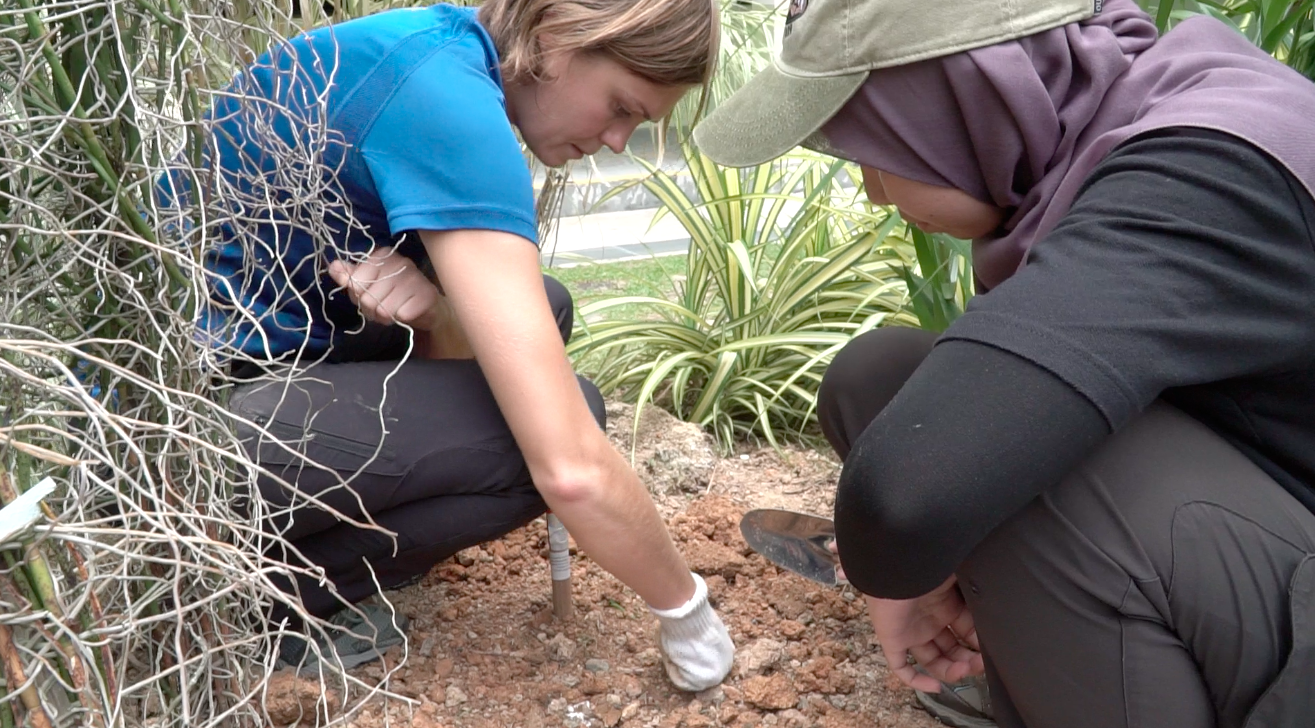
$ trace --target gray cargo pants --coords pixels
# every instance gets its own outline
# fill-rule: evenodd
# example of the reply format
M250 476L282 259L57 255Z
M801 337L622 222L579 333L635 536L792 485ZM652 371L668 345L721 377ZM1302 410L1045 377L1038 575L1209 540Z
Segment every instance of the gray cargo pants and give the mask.
M1063 480L993 532L958 569L959 584L972 611L985 654L996 722L1005 728L1257 728L1315 726L1315 516L1235 448L1204 425L1168 405L1157 403L1121 430ZM886 328L868 333L846 346L827 373L818 407L825 431L841 454L894 395L930 350L936 336L927 332Z

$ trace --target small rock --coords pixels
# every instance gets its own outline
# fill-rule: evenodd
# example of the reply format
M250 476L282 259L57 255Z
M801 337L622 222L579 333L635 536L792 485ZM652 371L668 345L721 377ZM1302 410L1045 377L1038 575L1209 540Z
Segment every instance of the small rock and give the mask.
M661 661L661 654L659 650L655 648L649 648L640 652L636 657L642 666L649 667L659 664Z
M557 713L565 711L567 706L567 701L563 698L558 697L551 700L548 705L547 710L551 713Z
M445 680L453 674L454 666L453 661L449 658L442 658L435 662L433 668L433 679L438 680Z
M592 706L588 700L583 702L567 706L565 718L567 727L587 728L594 713Z
M600 673L606 673L610 668L609 663L605 660L594 658L592 658L585 661L584 666L585 669L591 672Z
M746 560L740 553L726 546L712 541L702 540L695 540L682 544L682 552L692 571L705 575L715 574L727 579L733 579L745 566Z
M436 704L443 704L446 700L446 685L439 683L435 683L430 688L428 695L429 700Z
M780 622L778 626L778 631L788 639L797 639L805 632L806 628L803 624L797 621L787 619Z
M454 685L446 687L444 704L448 707L454 707L465 703L469 700L464 692L458 687Z
M610 689L606 679L599 674L593 673L587 673L582 681L579 683L578 688L583 695L588 696L593 696L601 694Z
M432 636L430 636L425 638L418 651L421 656L427 658L431 656L434 647L436 643L436 639Z
M711 688L696 693L696 698L700 701L714 705L719 705L725 700L725 693L722 686L718 685Z
M606 728L614 728L622 721L622 711L613 707L608 707L598 712L598 718Z
M782 710L793 707L798 701L798 695L788 679L784 675L776 674L769 676L756 676L744 681L742 685L745 703L767 710Z
M763 716L755 710L745 710L737 714L735 726L751 727L755 727L763 723Z
M549 657L553 660L559 662L567 662L574 658L576 651L576 645L574 641L559 632L546 643L548 650Z
M639 701L634 701L625 706L621 711L621 719L624 721L629 721L639 712L641 705Z
M808 724L808 719L802 712L794 708L790 708L782 712L780 716L787 728L805 728Z
M741 649L736 656L735 663L735 673L739 678L757 674L781 661L785 655L785 646L781 643L768 638L760 638Z

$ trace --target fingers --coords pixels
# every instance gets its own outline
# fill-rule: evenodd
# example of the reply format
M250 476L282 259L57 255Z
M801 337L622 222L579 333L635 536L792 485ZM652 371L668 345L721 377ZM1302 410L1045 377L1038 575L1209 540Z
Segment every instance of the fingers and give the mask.
M438 298L437 290L411 260L386 248L374 250L364 262L355 264L340 260L331 263L327 272L336 284L343 288L368 320L387 325L399 323L427 329L431 327Z
M331 263L328 270L329 275L336 285L344 289L348 287L352 267L340 260L336 260Z
M918 671L913 665L908 662L907 653L902 651L887 650L883 647L883 653L886 657L888 667L895 676L908 687L925 692L940 692L940 683L938 679Z
M971 611L965 606L950 624L950 628L959 639L973 649L980 652L980 645Z
M961 644L953 633L946 629L929 642L911 647L909 651L926 672L939 680L946 682L956 682L972 672L975 664L980 664L980 655L975 651Z
M845 583L848 581L843 568L840 564L838 558L838 549L836 541L833 537L826 544L827 549L833 554L837 556L835 568L835 575L838 582Z

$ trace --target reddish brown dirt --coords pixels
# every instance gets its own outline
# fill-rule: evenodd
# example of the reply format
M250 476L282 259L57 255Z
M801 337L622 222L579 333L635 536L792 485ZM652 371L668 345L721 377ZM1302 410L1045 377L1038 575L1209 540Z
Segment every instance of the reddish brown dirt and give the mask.
M546 527L541 519L495 542L467 550L435 568L421 583L388 596L412 621L407 649L395 648L390 660L358 669L355 674L373 684L388 674L387 688L410 701L376 699L348 719L354 728L400 725L415 728L704 728L714 726L778 726L782 728L937 727L889 673L873 644L858 594L849 588L828 588L778 570L748 548L737 529L740 515L750 507L772 506L829 513L837 466L833 459L805 450L754 450L719 458L698 433L660 413L645 416L634 458L690 567L706 577L711 597L737 645L735 669L722 686L693 696L674 689L663 672L654 640L656 622L640 599L582 554L573 555L574 618L562 623L552 617ZM300 705L311 709L320 684L283 674L271 685L270 714L278 724L296 722ZM611 418L627 425L613 440L629 455L627 409L615 407ZM304 713L300 725L314 725Z

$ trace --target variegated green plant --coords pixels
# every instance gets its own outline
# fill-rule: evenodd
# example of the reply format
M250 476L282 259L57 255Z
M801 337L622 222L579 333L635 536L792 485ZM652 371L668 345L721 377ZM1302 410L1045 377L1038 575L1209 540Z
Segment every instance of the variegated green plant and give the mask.
M1310 78L1315 79L1315 0L1142 0L1142 5L1155 16L1159 27L1163 31L1182 19L1199 14L1215 17L1235 27L1259 47Z
M689 147L684 148L694 190L688 194L676 178L656 169L643 183L689 233L686 277L676 283L676 300L631 296L610 299L584 306L569 352L584 364L601 389L641 403L659 401L683 419L709 427L724 449L743 436L757 434L772 443L804 433L814 414L816 390L830 358L854 336L893 319L914 326L917 319L908 312L902 270L912 263L907 245L892 249L893 232L903 228L898 217L853 204L856 190L841 187L846 165L811 155L801 155L743 170L724 169ZM600 314L626 306L626 317L603 319Z

